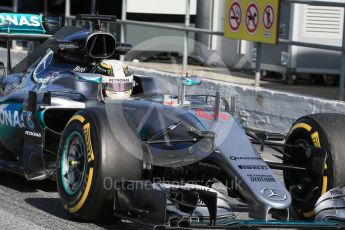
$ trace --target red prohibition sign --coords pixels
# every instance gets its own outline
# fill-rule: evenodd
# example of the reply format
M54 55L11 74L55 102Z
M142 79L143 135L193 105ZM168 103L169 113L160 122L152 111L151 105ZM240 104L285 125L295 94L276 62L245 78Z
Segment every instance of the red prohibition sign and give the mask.
M242 18L242 12L240 4L237 1L231 4L233 5L230 6L229 15L229 23L231 30L236 32L240 27Z
M248 32L252 34L255 33L258 27L259 23L259 14L258 7L255 3L251 3L247 8L246 13L246 27Z
M264 10L263 20L264 24L264 26L267 30L271 29L274 23L274 11L271 5L267 5Z

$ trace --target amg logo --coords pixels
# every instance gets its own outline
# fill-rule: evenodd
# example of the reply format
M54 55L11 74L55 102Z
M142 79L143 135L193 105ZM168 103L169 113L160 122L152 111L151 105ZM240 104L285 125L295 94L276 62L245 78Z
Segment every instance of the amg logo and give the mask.
M41 133L38 133L30 131L25 131L25 135L36 137L41 138Z
M264 175L248 174L250 175L246 175L250 178L251 182L276 182L276 179L271 175Z
M257 170L267 170L268 168L267 166L257 165L239 165L237 166L241 169L252 170L250 169Z

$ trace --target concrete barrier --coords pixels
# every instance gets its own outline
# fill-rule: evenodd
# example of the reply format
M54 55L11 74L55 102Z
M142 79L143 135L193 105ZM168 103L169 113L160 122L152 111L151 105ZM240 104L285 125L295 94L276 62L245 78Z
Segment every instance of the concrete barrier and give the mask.
M236 100L236 114L237 118L241 124L253 128L274 132L287 133L294 121L298 118L305 115L315 113L338 113L345 114L345 103L343 102L299 95L260 88L258 89L248 86L244 86L233 83L204 79L202 85L188 88L186 93L207 94L215 94L218 90L222 96L230 100L231 96L234 96ZM135 73L149 76L153 76L156 80L163 93L177 94L179 75L155 70L136 67L130 67Z
M299 95L260 88L259 90L252 87L226 82L204 79L201 85L187 89L187 93L206 94L215 94L218 90L222 96L230 100L231 96L235 96L236 104L237 118L241 124L253 128L261 129L266 131L287 133L293 122L298 118L305 115L315 113L340 113L345 114L345 103L343 102ZM135 73L144 75L153 76L156 80L163 93L172 94L177 94L179 75L155 70L136 67L130 67ZM12 52L12 62L14 65L26 56L26 51L17 50ZM6 49L0 48L0 61L6 62Z

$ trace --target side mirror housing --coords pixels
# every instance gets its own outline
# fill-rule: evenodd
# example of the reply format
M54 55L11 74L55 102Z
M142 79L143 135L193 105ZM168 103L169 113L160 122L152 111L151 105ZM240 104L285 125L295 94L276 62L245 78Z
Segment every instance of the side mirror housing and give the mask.
M181 81L181 84L185 86L187 86L200 85L202 81L200 77L192 76L185 76L187 77L183 77Z
M200 85L202 81L200 77L193 76L189 76L188 73L186 76L182 77L180 82L179 89L179 104L184 105L185 103L185 90L186 86L189 86Z
M102 82L102 75L100 74L85 73L81 73L73 71L74 74L76 79L77 80L81 82L87 82L97 84L101 84Z

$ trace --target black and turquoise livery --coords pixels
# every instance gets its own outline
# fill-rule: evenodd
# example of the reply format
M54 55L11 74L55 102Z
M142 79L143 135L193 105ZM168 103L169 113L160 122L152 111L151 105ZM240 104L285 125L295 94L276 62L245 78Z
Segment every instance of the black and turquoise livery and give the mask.
M118 43L114 35L100 31L100 21L115 21L114 16L94 15L79 15L77 19L91 21L95 28L64 27L47 39L31 54L14 67L0 82L0 169L23 175L29 180L55 179L64 208L74 217L86 221L96 221L114 216L153 226L193 226L197 228L209 224L221 227L265 226L284 227L307 225L311 227L338 227L341 222L266 222L270 210L288 210L292 204L299 216L312 217L315 203L322 193L339 184L345 177L332 167L338 163L334 159L343 159L344 151L329 140L337 130L337 136L345 136L337 129L327 130L327 125L334 126L332 122L345 121L344 115L306 116L297 121L290 131L285 144L281 142L286 138L282 135L265 133L242 128L234 117L232 106L221 95L163 95L152 77L135 75L132 95L130 99L112 100L104 97L102 90L102 76L90 73L92 68L103 59L112 59L126 52L130 46ZM1 31L0 38L5 40L14 34L27 38L31 34L46 34L48 29L44 25L45 17L32 15L0 14ZM251 206L250 215L261 220L254 222L239 221L234 217L228 197L208 187L217 181L227 185L228 195L237 195ZM281 155L282 163L265 162L250 141L275 148ZM180 81L181 87L196 87L200 80L187 76ZM286 187L270 169L284 169ZM236 179L240 181L235 187L231 186ZM183 183L191 180L198 184ZM300 172L300 176L296 178L296 172Z

